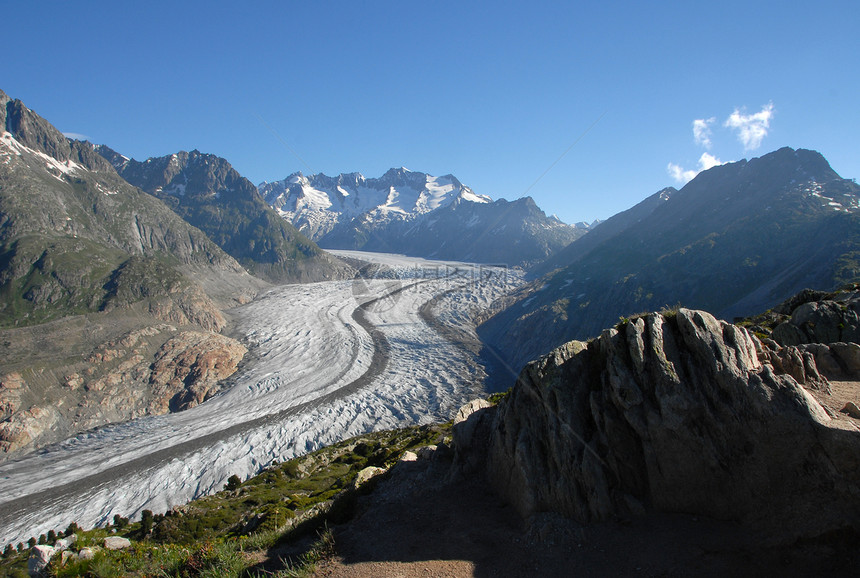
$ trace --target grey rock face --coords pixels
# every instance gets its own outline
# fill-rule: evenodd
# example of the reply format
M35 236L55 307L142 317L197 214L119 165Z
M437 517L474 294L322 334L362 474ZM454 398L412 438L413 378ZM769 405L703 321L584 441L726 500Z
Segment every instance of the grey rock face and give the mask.
M52 558L56 553L54 547L47 545L37 545L31 549L30 557L28 559L28 574L32 577L36 577L47 576L46 569Z
M790 319L775 327L773 331L773 339L784 345L798 345L808 343L860 342L860 292L854 291L836 295L833 299L825 299L807 302L800 305L792 311Z
M777 374L788 374L798 383L812 389L818 389L829 393L830 387L826 377L821 375L823 366L816 362L821 358L813 352L796 346L782 347L772 340L766 340L766 344L757 343L757 352L761 359L771 364Z
M305 282L347 277L351 276L351 269L323 251L277 214L262 198L253 184L238 173L226 159L196 151L178 153L141 162L123 157L106 146L98 146L97 150L104 162L111 164L124 179L163 201L181 217L201 230L221 248L239 261L252 273L273 282Z
M487 452L487 441L495 413L495 408L487 400L477 399L469 402L458 410L453 421L453 426L452 430L458 465L458 473L471 473L481 467L481 457Z
M840 342L827 344L806 344L797 346L798 350L802 352L804 356L812 356L819 371L829 379L842 379L855 380L860 379L860 343L844 343Z
M827 427L830 419L821 406L789 374L779 374L767 360L758 359L757 340L744 329L715 319L708 313L683 309L668 318L656 313L634 319L616 329L606 330L584 349L567 344L527 366L509 398L499 405L489 430L486 466L491 483L525 516L545 511L558 512L585 523L654 510L703 514L717 518L784 525L799 533L842 527L860 513L860 501L855 482L860 479L860 435Z

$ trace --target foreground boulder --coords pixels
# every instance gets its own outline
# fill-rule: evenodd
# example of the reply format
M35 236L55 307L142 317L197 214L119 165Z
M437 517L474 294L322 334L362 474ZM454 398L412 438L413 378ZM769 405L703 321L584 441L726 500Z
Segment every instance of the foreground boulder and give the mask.
M119 550L131 547L131 542L126 538L121 537L117 536L112 536L104 538L104 548L108 550Z
M55 553L54 547L47 545L37 545L32 548L28 560L28 574L32 577L38 577L47 576L47 567Z
M509 397L499 405L484 432L484 445L470 438L468 447L481 449L491 484L526 517L544 511L558 512L585 523L656 511L689 513L752 523L798 536L860 525L860 431L834 428L824 408L790 375L779 373L758 358L761 345L747 330L718 320L704 312L681 309L673 315L649 314L608 330L590 343L570 342L526 367Z

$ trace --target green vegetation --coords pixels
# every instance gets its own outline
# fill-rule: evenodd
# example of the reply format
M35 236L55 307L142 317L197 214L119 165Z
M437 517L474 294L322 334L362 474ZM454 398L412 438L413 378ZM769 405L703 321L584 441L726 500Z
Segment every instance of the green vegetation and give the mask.
M230 477L224 490L162 514L143 511L141 521L129 523L128 519L118 515L111 526L83 531L71 522L64 535L77 534L78 538L71 549L74 553L90 547L94 553L92 560L70 559L63 565L60 556L55 556L49 568L52 576L132 577L155 576L186 577L263 576L300 577L309 575L317 562L331 554L334 543L327 522L342 523L354 515L359 495L372 490L377 477L356 490L352 485L359 471L369 466L390 468L405 451L445 442L452 428L449 424L422 426L363 435L286 462L268 467L255 477L242 483L236 475ZM30 549L7 547L0 562L0 576L25 576ZM107 536L122 536L132 541L131 547L113 552L100 547ZM318 538L309 548L297 550L294 543L310 535ZM260 564L262 560L286 567L274 574ZM30 547L36 544L36 538L31 538Z
M33 325L69 316L95 312L146 300L152 301L179 293L189 284L177 270L178 259L162 252L149 257L135 256L130 257L121 251L82 238L64 237L47 240L42 237L26 236L4 245L0 245L0 328Z
M35 324L72 314L78 314L97 310L104 295L103 285L114 269L122 263L124 257L121 251L107 249L85 239L59 238L48 241L40 237L26 236L0 248L0 327Z
M491 394L487 399L491 404L497 405L503 400L509 397L512 392L512 388L508 388L505 392L499 392Z

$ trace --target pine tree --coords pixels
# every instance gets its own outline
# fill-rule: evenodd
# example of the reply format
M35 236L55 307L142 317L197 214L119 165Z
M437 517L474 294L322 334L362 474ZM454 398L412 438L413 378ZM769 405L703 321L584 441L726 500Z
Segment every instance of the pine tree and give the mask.
M143 510L141 513L141 533L145 536L149 534L152 528L153 524L153 515L152 511L148 510Z

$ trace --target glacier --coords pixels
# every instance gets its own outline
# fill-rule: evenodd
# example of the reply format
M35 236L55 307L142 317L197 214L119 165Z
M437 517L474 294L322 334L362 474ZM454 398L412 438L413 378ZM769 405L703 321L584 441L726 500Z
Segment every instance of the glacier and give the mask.
M0 466L0 544L17 542L48 531L64 529L72 521L84 527L104 525L116 514L136 518L144 508L158 513L221 489L233 473L244 480L274 462L281 462L347 438L372 431L447 420L466 401L485 394L486 371L479 357L473 318L497 299L523 283L520 270L465 263L433 261L396 255L337 250L337 255L372 263L377 269L368 278L276 287L250 303L229 311L229 334L245 343L250 350L225 392L187 411L101 427Z

